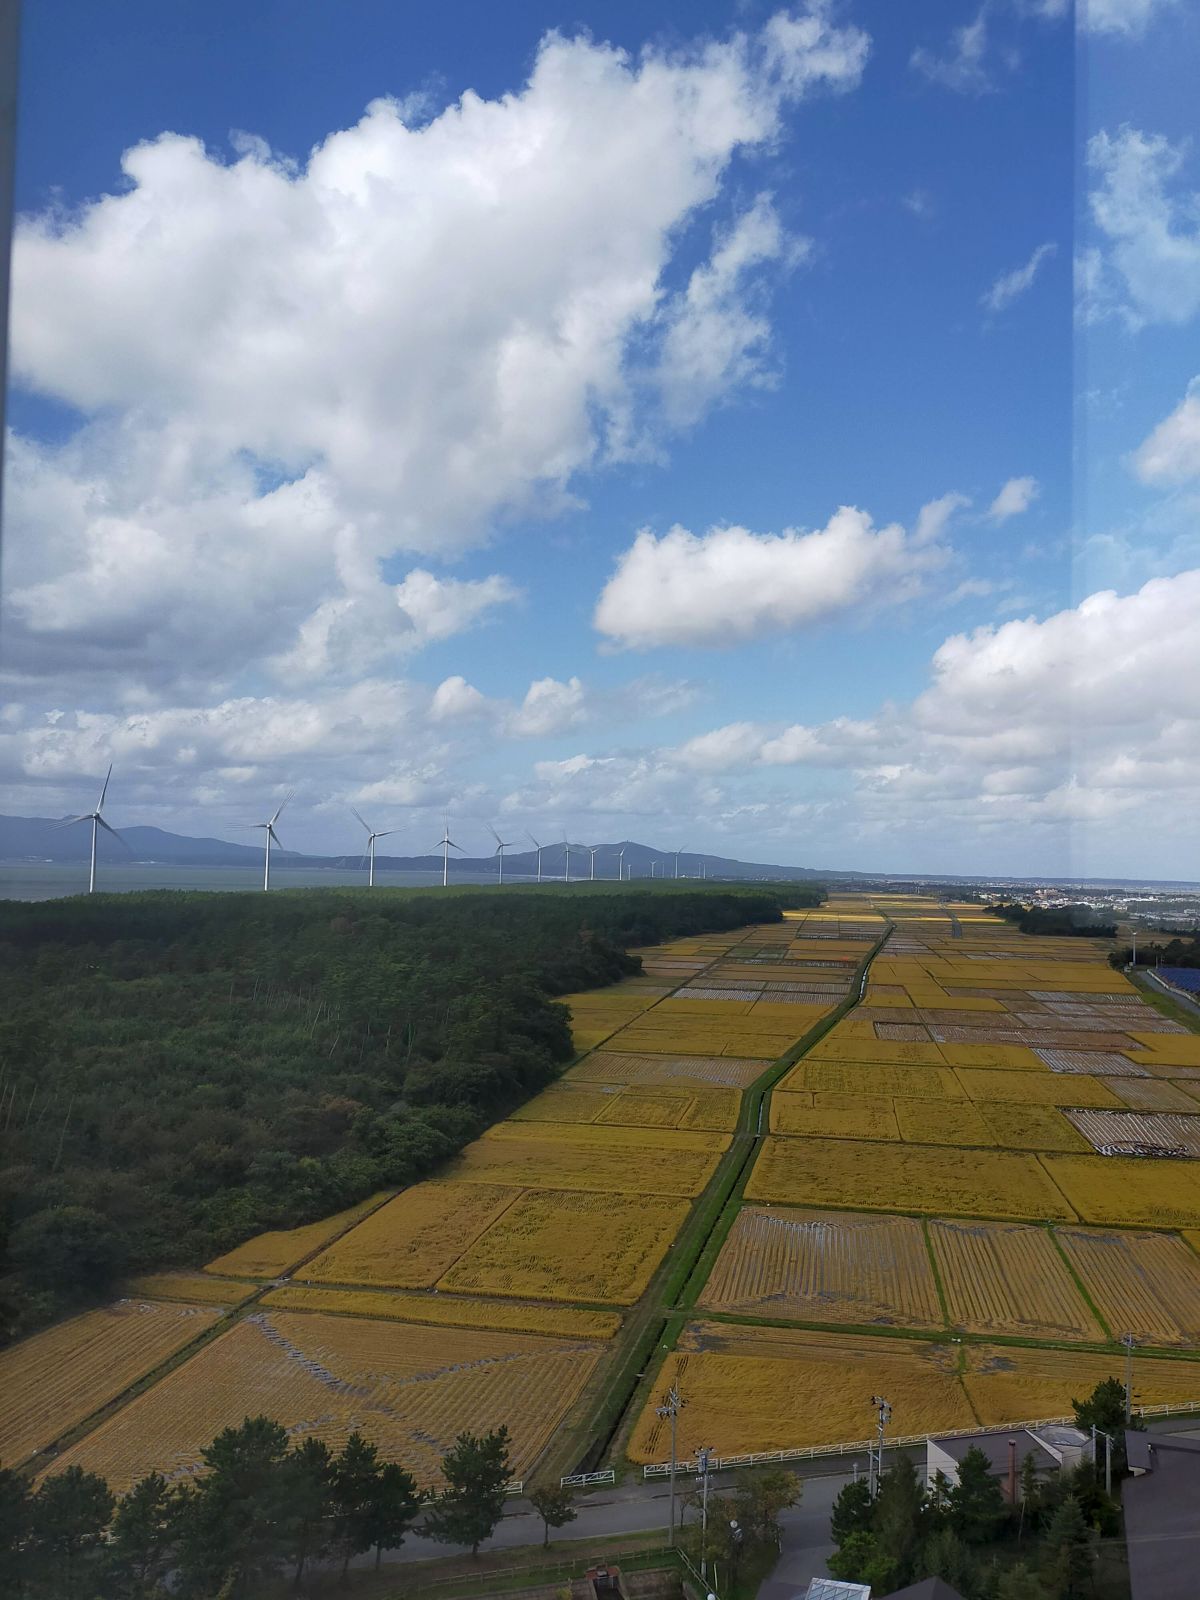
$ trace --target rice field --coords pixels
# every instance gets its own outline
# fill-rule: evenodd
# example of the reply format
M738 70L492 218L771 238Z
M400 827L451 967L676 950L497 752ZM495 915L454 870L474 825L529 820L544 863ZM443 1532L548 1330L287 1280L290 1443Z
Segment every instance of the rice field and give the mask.
M395 1293L383 1290L327 1289L289 1284L266 1291L261 1302L264 1308L352 1315L373 1319L442 1326L520 1331L585 1339L609 1339L619 1331L623 1319L618 1313L562 1306L460 1296Z
M485 1136L467 1148L447 1169L447 1178L465 1183L559 1190L566 1189L691 1197L700 1193L715 1171L728 1136L687 1130L673 1132L638 1129L593 1129L586 1125L571 1128L571 1132L593 1132L600 1136L592 1143L535 1137L540 1130L557 1125L511 1124L511 1135L500 1138ZM688 1141L709 1140L705 1145ZM657 1131L655 1139L644 1137ZM527 1128L529 1137L519 1136Z
M425 1488L438 1481L441 1457L460 1431L509 1427L514 1475L525 1474L576 1399L604 1348L600 1344L515 1333L413 1325L307 1312L263 1311L237 1323L55 1460L52 1473L74 1466L102 1474L118 1494L153 1470L176 1482L199 1471L201 1450L220 1431L258 1413L274 1417L294 1435L319 1437L338 1449L355 1429L377 1445L384 1459L401 1461Z
M1153 1152L1195 1158L1200 1156L1200 1115L1122 1110L1072 1110L1066 1112L1068 1119L1098 1153L1135 1155Z
M608 1083L626 1085L692 1084L701 1087L749 1088L772 1064L768 1058L743 1058L705 1054L675 1056L655 1053L635 1054L601 1051L593 1054L570 1071L565 1081L572 1084Z
M202 1272L180 1272L141 1275L127 1280L123 1287L127 1297L137 1299L175 1301L193 1305L209 1305L227 1308L236 1307L260 1291L258 1285L232 1280L211 1277Z
M741 1208L700 1299L705 1309L730 1314L854 1325L894 1325L918 1328L942 1328L943 1321L920 1223L910 1218L749 1206Z
M106 1307L81 1314L23 1340L0 1353L0 1462L9 1467L19 1465L85 1420L221 1319L215 1308L121 1300Z
M688 1214L689 1203L645 1194L528 1192L515 1202L474 1243L440 1281L439 1289L456 1292L630 1305L641 1295Z
M522 1194L520 1187L497 1184L429 1181L405 1191L337 1241L335 1245L307 1264L299 1275L303 1282L334 1283L415 1289L432 1287L463 1253Z
M271 1279L285 1274L357 1222L389 1196L390 1191L385 1191L356 1206L316 1223L289 1230L264 1232L207 1264L204 1270L213 1274L256 1279Z
M1165 1233L1125 1231L1117 1232L1080 1228L1059 1228L1058 1241L1115 1338L1132 1331L1139 1341L1156 1345L1194 1347L1200 1344L1200 1259L1179 1236Z
M1071 1415L1073 1399L1086 1397L1101 1380L1123 1377L1123 1356L1098 1354L1080 1350L981 1346L966 1349L967 1370L962 1381L982 1426L1002 1425L1009 1422ZM1135 1360L1134 1385L1140 1405L1200 1400L1200 1363L1138 1355Z
M1158 1160L1090 1155L1047 1155L1041 1158L1049 1174L1082 1221L1138 1228L1178 1229L1200 1227L1200 1164L1190 1161Z
M929 1223L930 1242L937 1263L951 1325L967 1333L1103 1342L1106 1334L1090 1311L1047 1229L1023 1224L987 1223L940 1219Z
M837 1093L797 1094L781 1090L772 1094L770 1108L770 1129L775 1133L809 1137L836 1137L897 1140L901 1137L892 1101L886 1097L868 1095L858 1096Z

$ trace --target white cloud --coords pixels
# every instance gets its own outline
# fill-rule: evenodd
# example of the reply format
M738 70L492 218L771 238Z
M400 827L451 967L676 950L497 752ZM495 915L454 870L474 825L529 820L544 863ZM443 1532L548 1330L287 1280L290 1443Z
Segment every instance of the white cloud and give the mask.
M1149 323L1184 324L1200 312L1200 197L1176 183L1184 169L1185 147L1125 124L1115 133L1100 131L1087 142L1087 163L1094 180L1088 196L1094 239L1083 248L1078 272L1081 314L1086 322L1119 314L1133 330Z
M983 7L972 22L952 30L949 49L941 55L922 46L913 50L909 64L929 80L958 93L975 94L986 92L992 86L984 64L988 43L986 7Z
M1039 496L1040 488L1037 479L1030 475L1008 479L989 506L988 515L991 520L999 523L1026 512Z
M1031 288L1043 263L1055 255L1057 247L1053 242L1045 242L1037 247L1024 265L999 276L981 297L980 303L989 313L998 314Z
M660 538L644 529L622 556L599 599L594 618L596 629L621 646L638 648L673 645L718 646L816 623L851 606L866 607L899 603L919 593L927 575L946 561L946 550L935 540L952 508L944 499L924 509L925 522L912 537L898 523L876 529L866 512L842 506L823 529L811 532L789 529L778 535L754 533L742 527L720 527L698 536L677 525Z
M1139 37L1157 14L1174 4L1176 0L1076 0L1077 12L1080 27L1090 33L1119 35L1127 37Z
M718 230L712 258L677 292L667 277L695 217L727 198L731 163L778 138L783 107L818 88L840 93L859 81L868 43L859 29L834 26L823 4L752 33L632 57L586 38L545 37L524 86L490 101L469 92L422 123L403 102L380 100L297 163L246 137L229 163L194 139L166 132L125 152L122 187L91 203L22 220L13 265L13 374L19 384L78 409L84 423L63 445L18 444L8 531L9 661L30 673L111 671L129 686L224 684L268 656L290 674L358 673L436 634L438 616L461 619L510 597L497 577L480 590L412 594L428 574L387 585L379 565L403 550L445 557L481 541L507 518L551 515L574 503L576 479L605 460L642 450L760 374L768 339L761 273L790 255L768 200Z
M431 720L435 722L453 722L477 719L488 711L491 702L483 694L460 675L453 675L442 682L433 693L430 709Z
M531 683L521 705L508 716L506 726L508 731L518 736L545 737L559 734L579 725L588 716L584 686L577 676L564 683L549 676Z
M1200 377L1189 384L1185 397L1170 415L1157 425L1133 456L1133 466L1137 475L1144 483L1156 485L1180 484L1200 477Z

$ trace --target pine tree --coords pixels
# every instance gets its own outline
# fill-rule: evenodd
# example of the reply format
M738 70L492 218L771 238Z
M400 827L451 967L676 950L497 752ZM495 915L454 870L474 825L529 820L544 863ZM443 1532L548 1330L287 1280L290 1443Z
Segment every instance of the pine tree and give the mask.
M1024 1562L1016 1564L1000 1575L997 1581L995 1592L995 1600L1049 1600L1046 1590L1034 1572Z
M911 1581L914 1557L925 1528L925 1494L914 1464L907 1456L901 1455L881 1479L872 1517L872 1529L878 1553L878 1564L870 1573L871 1584L882 1589L900 1587Z
M343 1580L353 1556L369 1549L372 1544L379 1498L382 1469L376 1447L354 1431L334 1462L331 1499L333 1512L333 1543L343 1557Z
M307 1561L322 1553L327 1543L332 1507L333 1459L327 1444L309 1436L288 1454L283 1466L289 1527L289 1558L295 1564L294 1581L299 1585Z
M111 1526L105 1561L116 1593L133 1599L153 1593L170 1564L182 1506L181 1493L169 1486L162 1475L153 1473L137 1482L119 1502Z
M1004 1494L984 1452L977 1448L970 1448L959 1465L957 1482L950 1487L946 1497L950 1525L962 1540L970 1544L985 1544L996 1537L1007 1513Z
M87 1575L102 1544L113 1509L113 1497L104 1479L74 1466L45 1480L32 1499L29 1562L36 1588L57 1600L72 1600L94 1590Z
M235 1596L254 1582L273 1575L285 1559L289 1542L288 1480L284 1465L288 1452L288 1434L281 1424L265 1417L248 1418L238 1427L225 1429L201 1454L208 1471L201 1477L185 1503L181 1519L180 1584L183 1593L207 1596L227 1583Z
M1086 1400L1072 1400L1076 1426L1088 1433L1093 1426L1111 1437L1113 1474L1118 1477L1127 1471L1127 1464L1124 1437L1126 1429L1140 1431L1144 1429L1144 1421L1139 1417L1126 1420L1126 1397L1123 1383L1113 1376L1098 1383Z
M1093 1541L1077 1500L1069 1495L1057 1509L1047 1528L1043 1542L1041 1574L1054 1600L1073 1600L1090 1589L1095 1561Z
M978 1563L967 1544L951 1526L937 1529L926 1539L914 1568L922 1577L938 1577L965 1596L976 1593L980 1588Z
M480 1544L493 1533L503 1514L511 1471L508 1453L508 1430L503 1426L485 1435L460 1434L442 1462L442 1472L448 1486L432 1504L422 1531L439 1542L469 1547L477 1557Z
M1020 1474L1020 1491L1023 1521L1031 1527L1036 1527L1043 1503L1043 1486L1037 1470L1037 1463L1034 1453L1030 1450L1023 1459Z
M832 1539L836 1545L841 1547L852 1534L869 1530L872 1522L873 1506L868 1481L864 1478L857 1478L847 1483L839 1493L833 1503L830 1526Z
M0 1600L15 1600L24 1593L27 1558L26 1545L32 1522L32 1498L26 1478L7 1468L0 1468Z
M376 1551L376 1568L381 1564L383 1551L399 1548L419 1513L421 1498L416 1481L410 1473L395 1463L386 1463L380 1470L374 1499L366 1530Z
M561 1527L574 1520L578 1516L573 1504L574 1496L569 1488L548 1485L532 1492L529 1497L534 1509L544 1522L544 1547L548 1546L550 1529Z

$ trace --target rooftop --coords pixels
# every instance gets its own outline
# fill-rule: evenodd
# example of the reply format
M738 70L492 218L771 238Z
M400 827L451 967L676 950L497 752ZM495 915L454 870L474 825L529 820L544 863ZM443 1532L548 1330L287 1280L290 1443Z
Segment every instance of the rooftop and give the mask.
M1200 1438L1165 1434L1150 1435L1131 1430L1126 1433L1127 1456L1138 1474L1122 1482L1122 1495L1128 1544L1132 1600L1194 1600L1196 1567L1200 1559Z

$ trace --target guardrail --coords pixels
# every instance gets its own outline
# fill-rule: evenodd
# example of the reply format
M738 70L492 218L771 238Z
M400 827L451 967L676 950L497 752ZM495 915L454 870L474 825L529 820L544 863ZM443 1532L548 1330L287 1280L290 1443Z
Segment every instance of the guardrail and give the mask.
M842 1456L874 1448L875 1439L864 1439L836 1444L740 1454L722 1457L710 1456L710 1470L723 1470L731 1468ZM1007 1429L1033 1429L1055 1425L1074 1425L1074 1416L1056 1416L1000 1424L987 1428L976 1427L940 1430L905 1436L893 1436L885 1439L885 1448L904 1448L923 1444L930 1438L968 1437L983 1432L995 1432ZM1200 1400L1137 1406L1132 1409L1139 1417L1179 1415L1200 1412ZM643 1469L644 1481L669 1475L672 1463L646 1464ZM690 1459L677 1461L674 1466L677 1473L695 1472L699 1470L699 1462Z
M569 1487L573 1488L615 1484L615 1469L610 1468L594 1472L574 1474L560 1477L560 1488Z

